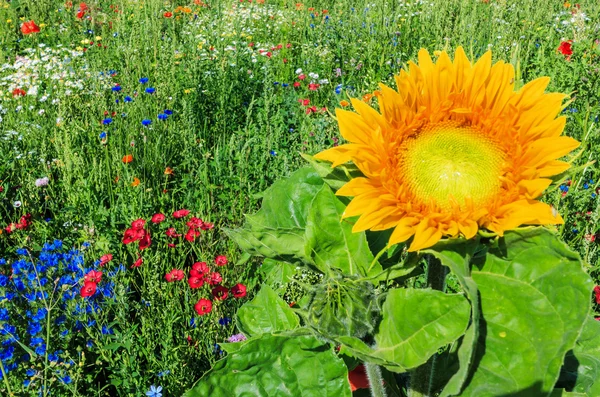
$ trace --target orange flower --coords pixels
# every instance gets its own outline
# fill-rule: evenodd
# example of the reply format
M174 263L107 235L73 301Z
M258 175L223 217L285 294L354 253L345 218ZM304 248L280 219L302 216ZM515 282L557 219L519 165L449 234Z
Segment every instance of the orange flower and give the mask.
M127 164L133 161L133 156L130 154L126 154L128 155L123 156L122 161L123 163Z
M39 25L38 27L33 20L25 22L21 25L21 32L25 35L41 32L40 31Z
M172 168L168 167L166 167L165 171L164 169L164 174L167 175L173 175L174 172Z
M345 107L349 106L351 104L346 100L342 100L339 102L340 106Z
M303 4L301 3L296 3L295 6L296 6L296 10L302 10L303 8Z
M116 176L114 180L114 183L118 183L119 179L119 176Z
M373 95L369 93L367 94L366 94L362 97L362 101L364 102L368 102L372 99Z
M183 7L182 9L182 13L183 12L187 14L191 13L192 11L192 9L191 8L186 6L187 7Z
M132 183L131 182L131 186L135 187L139 185L140 183L140 182L139 178L135 177L134 178L134 179Z

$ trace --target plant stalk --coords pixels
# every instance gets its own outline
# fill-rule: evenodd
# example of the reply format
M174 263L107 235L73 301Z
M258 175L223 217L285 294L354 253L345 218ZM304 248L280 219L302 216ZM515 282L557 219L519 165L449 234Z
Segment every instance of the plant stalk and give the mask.
M432 388L435 371L435 367L437 355L435 354L425 363L412 371L409 386L409 397L430 397L432 392ZM428 269L427 267L427 287L436 290L445 291L445 281L447 268L442 265L439 259L428 253L427 258Z
M365 369L366 374L369 381L369 384L372 397L386 397L383 380L380 368L376 364L370 363L364 363Z

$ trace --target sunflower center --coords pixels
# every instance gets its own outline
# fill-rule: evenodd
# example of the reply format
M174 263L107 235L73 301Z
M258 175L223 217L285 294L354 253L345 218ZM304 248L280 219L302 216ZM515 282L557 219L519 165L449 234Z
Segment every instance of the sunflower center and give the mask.
M443 210L449 210L457 205L464 210L466 200L471 200L475 208L482 206L499 193L503 159L503 153L498 144L474 127L462 126L455 122L444 122L425 127L414 136L403 142L398 152L399 168L402 178L415 198L424 203L433 202Z

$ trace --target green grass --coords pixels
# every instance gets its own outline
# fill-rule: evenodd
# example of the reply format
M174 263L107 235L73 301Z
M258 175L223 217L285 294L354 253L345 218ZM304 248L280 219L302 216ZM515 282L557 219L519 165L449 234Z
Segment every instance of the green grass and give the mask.
M599 233L599 198L591 195L600 184L597 165L581 166L598 159L600 101L600 11L593 0L580 1L578 10L559 1L424 1L320 1L296 7L296 1L208 1L208 7L180 1L89 1L88 19L76 19L77 5L67 10L63 1L15 1L0 3L0 55L4 64L13 65L19 56L39 57L43 50L62 48L82 52L80 56L56 55L68 75L63 81L50 79L58 65L38 78L38 94L13 99L11 86L30 87L24 79L1 80L0 165L0 227L16 221L28 212L34 217L30 229L0 236L0 256L9 259L20 246L38 250L43 242L59 238L69 245L92 244L85 256L90 265L101 255L111 251L116 261L129 267L137 257L134 248L120 244L123 233L133 219L184 208L217 226L205 240L186 251L171 250L157 242L140 271L130 271L117 281L125 287L97 320L120 330L112 340L97 339L97 349L89 353L96 361L82 363L78 387L65 388L64 395L141 395L153 384L162 384L166 396L177 395L190 386L218 358L212 348L235 329L218 326L219 313L212 314L205 333L195 329L197 345L187 343L182 326L194 315L192 306L199 296L184 296L184 289L165 289L164 273L225 252L234 263L240 255L221 230L243 224L245 214L257 209L262 191L303 164L300 153L312 154L332 145L338 132L333 114L340 100L373 92L380 81L393 86L393 77L423 47L431 51L462 47L474 58L491 48L494 59L513 63L517 69L517 85L548 74L552 79L549 90L570 93L566 133L582 141L582 155L575 158L569 193L562 199L558 186L544 197L567 219L561 234L588 261L592 274L597 276L598 245L584 236ZM229 281L253 283L259 277L253 264L230 266ZM300 67L304 74L315 73L329 82L313 92L295 73ZM18 26L30 18L43 25L39 34L23 36ZM562 40L573 40L573 55L569 61L555 50ZM298 99L309 99L311 105L328 110L308 115ZM47 188L36 188L34 180L47 176L51 179ZM18 391L22 384L22 371L10 380ZM0 79L15 74L15 69L0 67ZM231 316L239 302L230 302L222 309ZM174 112L166 121L156 119L165 108ZM66 87L66 82L81 80L82 89ZM135 160L125 165L120 159L130 153ZM146 309L140 300L152 297L152 305ZM191 8L192 13L176 12L178 6ZM155 87L155 94L144 94L145 87ZM158 378L157 372L170 369L168 376ZM153 120L150 127L141 126L144 119ZM144 76L150 80L144 86L137 81ZM114 120L108 126L101 123L108 116ZM259 48L271 52L271 57L258 53ZM174 13L172 19L162 16L167 10ZM134 99L127 104L123 100L127 94ZM98 136L107 132L105 144ZM121 92L110 90L119 83ZM140 185L130 186L136 177ZM341 94L334 90L341 83Z

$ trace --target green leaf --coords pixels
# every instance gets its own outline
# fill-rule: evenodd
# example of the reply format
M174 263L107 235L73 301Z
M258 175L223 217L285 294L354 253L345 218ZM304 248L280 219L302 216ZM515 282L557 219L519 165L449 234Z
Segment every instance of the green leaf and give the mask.
M445 397L455 395L459 395L471 371L476 350L477 342L479 337L480 317L481 308L477 284L471 276L470 261L478 245L478 241L474 240L453 239L443 241L437 244L433 247L425 252L433 255L440 260L443 265L449 267L452 272L457 276L459 282L471 304L471 323L461 341L457 354L458 361L460 365L458 371L451 377L441 393L441 397Z
M352 397L348 380L347 368L343 361L335 355L330 345L319 340L313 336L302 336L290 337L265 334L258 338L249 340L238 350L228 355L225 359L218 361L215 365L184 397L228 396L247 397Z
M287 284L292 281L293 277L296 273L296 271L294 267L288 263L274 260L266 258L260 268L265 275L264 282L274 288L277 285L279 289L283 288Z
M312 156L305 154L300 154L304 159L309 162L313 168L334 191L336 191L353 178L363 176L362 172L352 163L343 164L335 168L331 168L331 163L326 161L317 160Z
M596 320L592 317L588 317L582 332L573 350L567 353L561 376L557 385L565 388L568 392L564 393L565 396L582 396L595 397L600 396L600 322Z
M462 294L446 294L440 291L428 289L394 289L389 292L382 309L383 317L375 337L376 343L374 347L370 347L358 339L346 337L335 339L345 345L343 351L369 362L384 366L391 371L398 372L404 372L411 368L415 368L424 363L441 348L459 338L465 331L468 325L470 308L469 303Z
M268 285L264 284L252 301L246 303L237 311L236 316L238 328L247 336L253 336L265 333L271 333L294 329L299 325L299 321L298 317L284 300L279 297Z
M306 230L307 251L317 266L326 274L328 268L338 268L348 275L372 275L381 272L381 266L377 263L369 270L370 266L374 259L373 255L370 250L364 232L352 233L352 224L341 219L346 206L336 197L328 186L324 184L314 198L308 216Z
M546 396L553 390L565 354L574 347L590 308L590 292L593 286L591 279L583 270L580 258L547 229L537 227L508 231L495 247L490 247L484 261L474 264L472 276L480 291L482 314L478 344L475 360L475 372L460 396L477 396L505 394L528 396Z

